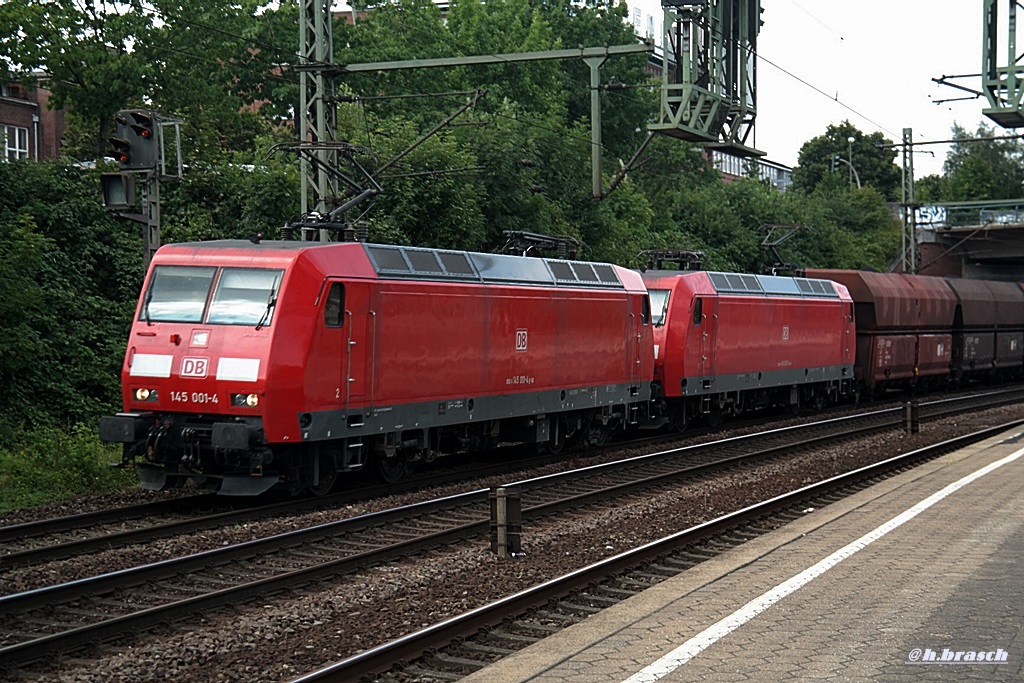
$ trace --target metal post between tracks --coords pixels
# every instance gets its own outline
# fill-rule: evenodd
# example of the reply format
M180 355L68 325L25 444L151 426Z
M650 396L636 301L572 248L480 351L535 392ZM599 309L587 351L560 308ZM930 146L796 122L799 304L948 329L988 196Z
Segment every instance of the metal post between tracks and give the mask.
M521 504L521 493L519 487L496 487L489 492L491 550L501 558L505 558L521 554L522 509Z
M913 401L905 402L903 408L903 421L904 431L909 434L916 434L920 432L919 402L915 400Z

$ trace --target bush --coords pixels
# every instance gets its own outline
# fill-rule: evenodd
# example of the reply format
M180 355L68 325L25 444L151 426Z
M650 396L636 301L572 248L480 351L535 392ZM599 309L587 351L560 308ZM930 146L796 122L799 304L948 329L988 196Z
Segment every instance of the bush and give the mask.
M0 513L19 508L40 505L85 494L92 494L129 489L138 483L134 472L110 467L110 463L120 461L120 449L100 443L94 429L81 424L68 430L44 428L22 433L16 445L8 449L0 449Z

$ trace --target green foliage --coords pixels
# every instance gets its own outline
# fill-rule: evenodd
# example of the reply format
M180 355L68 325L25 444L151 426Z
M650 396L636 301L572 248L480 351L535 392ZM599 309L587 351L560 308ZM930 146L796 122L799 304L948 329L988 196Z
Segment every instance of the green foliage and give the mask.
M809 193L829 176L835 175L855 184L858 177L862 186L874 188L889 200L898 200L900 193L902 170L896 165L897 149L890 146L892 142L879 133L865 134L847 121L839 125L830 125L824 134L811 139L802 146L799 155L798 164L793 173L793 188Z
M49 74L46 83L53 93L53 106L71 107L80 118L91 122L94 127L95 152L99 151L98 143L111 128L115 112L133 102L139 102L147 91L147 84L158 71L157 66L132 46L148 42L152 34L151 20L142 12L135 11L130 2L82 3L75 0L37 0L28 3L12 2L0 4L0 62L7 71L29 84L38 83L40 73Z
M0 69L31 85L43 82L53 93L52 106L71 108L70 133L73 143L64 150L80 159L94 159L104 152L117 110L132 107L152 107L166 116L177 116L185 120L186 158L216 154L220 148L243 149L252 145L257 136L268 133L297 99L297 76L282 72L280 65L293 59L297 32L297 5L293 1L268 10L259 0L154 0L142 4L137 0L113 0L83 3L76 0L35 0L29 3L0 3ZM265 103L267 112L256 113Z
M990 126L980 125L973 134L958 126L953 127L953 139L958 141L952 145L944 164L944 176L926 182L919 197L932 201L976 201L1020 198L1024 189L1024 144L1019 139L1001 140L984 139L995 137L995 132Z
M115 222L99 205L97 176L59 164L21 162L0 164L0 279L4 325L0 338L0 443L20 428L76 423L110 410L117 403L119 371L130 317L141 281L140 240L135 228Z
M132 488L138 482L132 471L111 468L109 464L121 461L118 448L100 444L93 430L80 426L67 430L47 428L19 434L13 440L17 445L0 448L0 514L15 509L39 505L86 494L95 494Z
M213 163L192 165L181 181L162 185L162 235L164 243L245 238L258 233L269 239L279 238L279 228L299 213L298 181L297 170L287 157L258 158L255 163L243 163L221 159ZM235 155L236 160L244 161L245 156Z

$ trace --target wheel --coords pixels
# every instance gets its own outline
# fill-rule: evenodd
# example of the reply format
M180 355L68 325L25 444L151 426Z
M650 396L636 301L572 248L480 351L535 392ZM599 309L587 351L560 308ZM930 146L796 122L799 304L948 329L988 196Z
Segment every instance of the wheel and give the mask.
M723 420L723 414L719 411L715 410L707 414L706 418L709 426L713 428L716 428L721 425Z
M738 417L738 416L742 415L745 410L745 396L741 391L738 395L731 407L731 414Z
M548 454L556 455L564 449L565 445L565 427L562 423L561 419L557 418L552 421L551 428L551 433L548 441L542 444L542 451Z
M608 441L611 431L610 425L600 425L594 426L589 430L588 439L589 446L590 445L597 448L603 447Z
M685 405L678 405L672 410L671 417L671 422L674 429L679 432L685 431L688 425L689 416Z
M816 392L813 401L814 409L816 412L820 412L826 408L828 404L827 398L825 394L821 392Z
M405 478L410 473L411 469L409 461L404 453L400 452L391 457L378 457L377 460L379 476L384 483L392 484L397 483Z
M337 480L338 473L334 456L329 452L321 452L318 456L318 482L310 485L306 487L306 491L313 496L318 497L328 494L333 488Z

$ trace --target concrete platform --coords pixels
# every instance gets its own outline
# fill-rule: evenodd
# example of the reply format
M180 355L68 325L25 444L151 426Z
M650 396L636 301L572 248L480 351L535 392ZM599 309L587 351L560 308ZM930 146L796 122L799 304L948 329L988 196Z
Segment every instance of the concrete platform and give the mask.
M463 679L467 683L554 683L819 680L826 681L1022 681L1024 672L1024 429L1018 429L936 460L827 507L709 561Z

